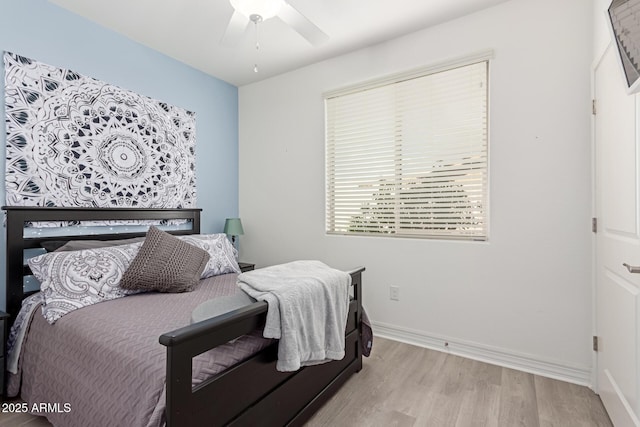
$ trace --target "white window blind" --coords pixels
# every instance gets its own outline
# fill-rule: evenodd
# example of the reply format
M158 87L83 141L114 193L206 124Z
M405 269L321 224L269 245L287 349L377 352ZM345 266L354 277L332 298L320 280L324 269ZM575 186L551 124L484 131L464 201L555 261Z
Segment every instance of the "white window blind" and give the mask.
M488 63L486 59L469 64L415 74L405 78L387 79L382 83L347 89L325 96L326 114L326 224L328 234L357 234L485 240L487 235L488 147Z

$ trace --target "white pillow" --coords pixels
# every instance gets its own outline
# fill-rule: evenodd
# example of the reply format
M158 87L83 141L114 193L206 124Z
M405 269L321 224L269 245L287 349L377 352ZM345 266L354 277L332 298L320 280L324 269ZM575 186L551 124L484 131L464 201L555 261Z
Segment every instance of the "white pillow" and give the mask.
M193 235L179 236L179 238L186 242L203 249L209 253L210 258L201 276L202 279L217 275L232 273L240 273L240 269L236 260L237 252L225 234L219 232L218 234L202 235Z
M40 282L44 300L42 311L45 318L51 324L55 323L58 319L72 311L104 301L115 299L139 292L126 290L119 287L120 280L141 247L143 242L131 243L133 244L76 251L48 253L29 259L28 263L33 273Z

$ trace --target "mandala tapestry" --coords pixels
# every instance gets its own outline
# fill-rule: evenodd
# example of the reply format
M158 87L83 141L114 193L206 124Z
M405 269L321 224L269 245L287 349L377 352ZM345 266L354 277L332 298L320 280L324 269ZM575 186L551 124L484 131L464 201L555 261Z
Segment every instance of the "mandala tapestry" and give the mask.
M61 69L5 51L4 58L5 73L6 145L6 204L11 206L120 207L161 208L189 208L196 206L195 165L195 114L185 110L79 74L67 69Z

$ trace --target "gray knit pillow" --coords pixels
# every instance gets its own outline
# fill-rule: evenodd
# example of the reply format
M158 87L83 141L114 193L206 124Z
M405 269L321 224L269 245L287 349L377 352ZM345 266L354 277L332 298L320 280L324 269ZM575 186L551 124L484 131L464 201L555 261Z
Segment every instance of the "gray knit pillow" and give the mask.
M124 289L166 292L187 292L193 290L198 283L201 275L209 259L209 254L204 250L184 242L172 235L152 226L149 230L145 240L137 255L124 274L119 286Z

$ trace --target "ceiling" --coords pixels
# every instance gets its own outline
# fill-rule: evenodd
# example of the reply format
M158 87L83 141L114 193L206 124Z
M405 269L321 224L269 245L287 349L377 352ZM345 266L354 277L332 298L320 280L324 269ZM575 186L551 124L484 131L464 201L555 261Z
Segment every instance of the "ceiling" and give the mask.
M249 25L240 43L232 48L220 43L233 10L228 0L48 0L55 4L206 73L237 86L245 85L310 64L438 24L507 1L507 0L290 0L287 1L331 37L324 44L314 47L277 17L265 21L259 25L260 50L255 50L255 34L253 25ZM256 62L259 70L256 74L253 69Z

